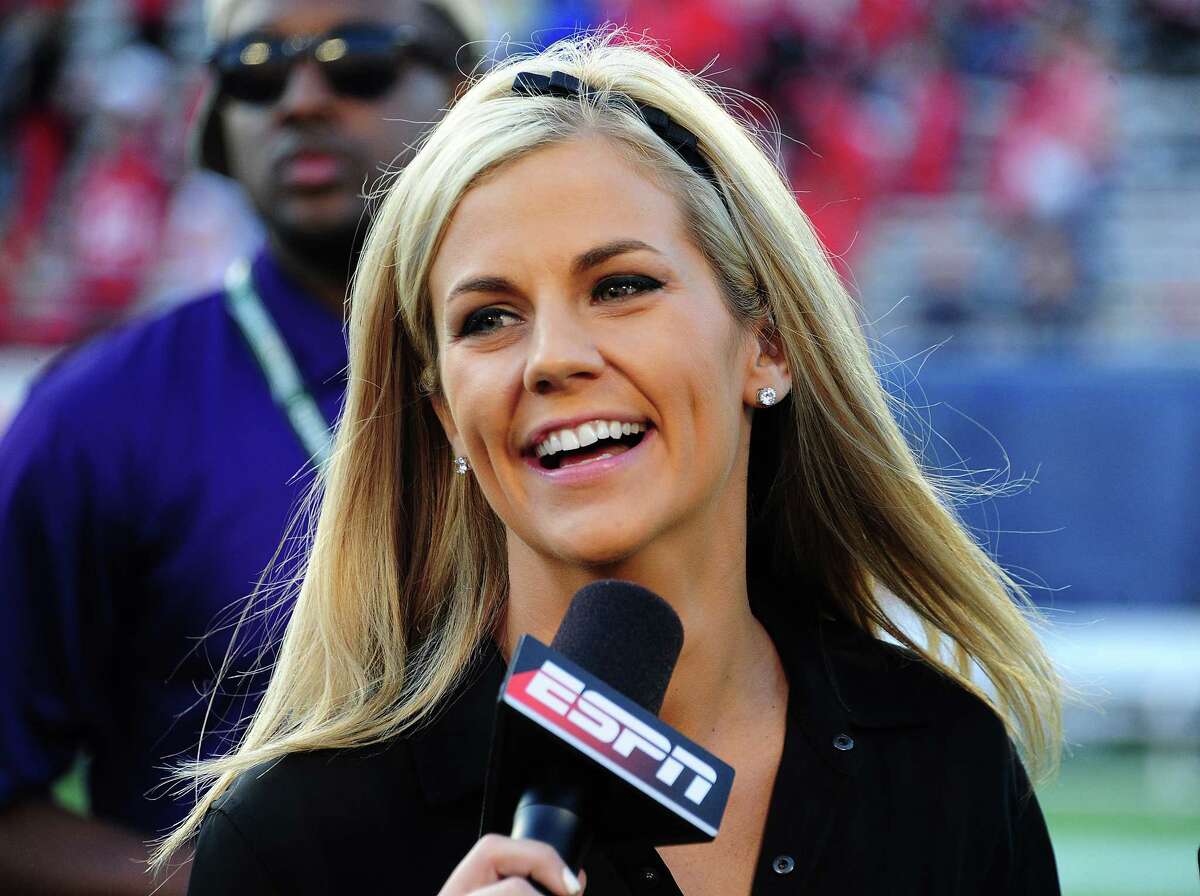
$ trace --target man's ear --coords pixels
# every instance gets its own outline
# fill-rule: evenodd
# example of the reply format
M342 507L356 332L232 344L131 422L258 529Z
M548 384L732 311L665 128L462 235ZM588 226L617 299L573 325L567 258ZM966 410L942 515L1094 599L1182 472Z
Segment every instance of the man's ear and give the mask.
M791 372L778 330L769 324L764 324L755 330L756 349L747 378L745 401L749 406L759 406L758 394L761 389L769 387L776 392L775 402L786 396L791 391Z

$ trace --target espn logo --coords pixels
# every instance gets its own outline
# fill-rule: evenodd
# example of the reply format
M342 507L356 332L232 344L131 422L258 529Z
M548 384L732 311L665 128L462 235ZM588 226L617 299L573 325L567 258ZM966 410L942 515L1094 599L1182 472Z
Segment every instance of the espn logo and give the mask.
M525 686L525 693L617 756L628 761L636 749L659 764L654 778L672 788L686 769L694 774L683 795L693 803L699 806L718 778L714 768L679 745L673 745L667 737L630 713L596 690L587 688L585 683L550 660L546 660Z

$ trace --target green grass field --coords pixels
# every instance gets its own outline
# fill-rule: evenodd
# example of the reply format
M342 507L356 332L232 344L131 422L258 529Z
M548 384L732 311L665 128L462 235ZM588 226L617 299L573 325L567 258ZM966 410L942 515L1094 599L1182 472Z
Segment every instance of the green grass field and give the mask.
M1197 869L1197 850L1200 846L1200 753L1179 751L1159 752L1135 747L1123 749L1078 748L1073 756L1065 757L1059 779L1038 790L1057 855L1064 896L1197 896L1200 892L1200 874Z
M1039 797L1046 815L1057 855L1064 896L1197 896L1200 892L1200 874L1197 869L1197 850L1200 846L1200 753L1179 751L1159 753L1133 746L1126 749L1078 749L1073 756L1065 757L1059 778L1039 790ZM77 811L86 812L86 797L83 784L87 766L82 762L55 788L59 800Z

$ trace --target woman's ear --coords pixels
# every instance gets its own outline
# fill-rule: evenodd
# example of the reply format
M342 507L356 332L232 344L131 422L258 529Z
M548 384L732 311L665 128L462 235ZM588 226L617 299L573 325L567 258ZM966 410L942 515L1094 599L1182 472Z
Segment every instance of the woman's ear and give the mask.
M464 454L459 443L459 434L449 407L442 393L438 392L429 396L434 411L450 444L454 456L460 456Z
M769 404L777 403L791 391L791 374L782 341L776 328L765 323L755 329L756 348L746 382L745 403L753 407L765 406L760 396L767 394L762 391L768 389L774 390L774 397L770 399Z

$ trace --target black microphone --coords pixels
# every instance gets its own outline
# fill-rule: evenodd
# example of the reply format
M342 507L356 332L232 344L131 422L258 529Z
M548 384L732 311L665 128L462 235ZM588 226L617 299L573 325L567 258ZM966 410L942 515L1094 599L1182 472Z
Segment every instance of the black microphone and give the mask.
M500 693L487 784L482 833L499 832L550 843L572 869L578 871L591 842L660 845L711 841L716 835L732 784L733 769L656 718L684 640L682 626L673 609L655 594L633 583L606 579L589 584L576 594L549 649L527 634L521 638Z

